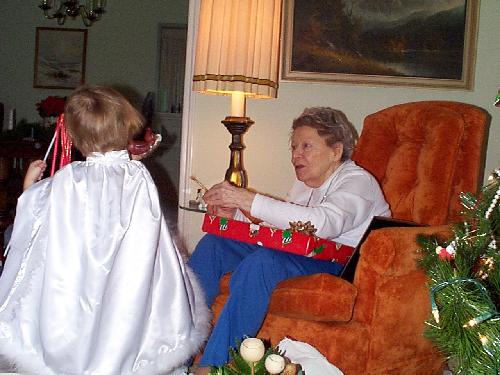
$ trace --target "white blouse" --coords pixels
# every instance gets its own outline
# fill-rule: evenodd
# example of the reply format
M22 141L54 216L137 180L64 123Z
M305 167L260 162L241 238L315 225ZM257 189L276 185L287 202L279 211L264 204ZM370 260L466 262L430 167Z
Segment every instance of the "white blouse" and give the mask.
M287 195L286 202L259 194L255 196L251 209L251 215L265 221L270 225L282 229L290 228L290 222L302 221L303 222L310 221L317 230L316 235L336 242L355 247L358 243L369 224L373 216L390 216L390 210L378 183L370 173L355 164L352 160L348 160L338 167L328 179L318 188L312 188L297 179Z

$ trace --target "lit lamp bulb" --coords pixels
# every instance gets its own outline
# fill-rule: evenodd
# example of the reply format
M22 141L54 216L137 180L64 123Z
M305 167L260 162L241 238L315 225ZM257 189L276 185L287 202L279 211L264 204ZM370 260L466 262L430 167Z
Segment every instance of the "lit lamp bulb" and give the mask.
M242 358L248 362L257 362L263 357L265 350L263 342L257 338L247 338L240 344L240 354Z
M271 354L266 358L265 363L265 367L267 371L271 374L279 374L284 370L285 366L285 361L283 357L279 355L275 354Z
M246 109L246 103L245 96L244 92L240 91L235 91L231 92L231 116L236 117L245 117Z

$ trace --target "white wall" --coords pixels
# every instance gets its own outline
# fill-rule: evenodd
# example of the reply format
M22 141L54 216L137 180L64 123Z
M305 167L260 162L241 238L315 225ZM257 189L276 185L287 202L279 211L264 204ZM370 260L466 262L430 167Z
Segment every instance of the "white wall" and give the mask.
M254 100L247 101L247 113L255 122L243 139L247 147L244 154L244 161L249 177L249 183L252 188L269 193L284 196L293 179L293 171L290 165L288 139L291 122L307 106L329 106L343 110L360 131L365 116L383 108L403 102L426 100L450 100L474 104L485 109L491 116L491 122L485 170L486 177L495 168L500 167L500 109L492 104L500 85L500 39L498 31L498 22L500 18L500 0L481 0L477 51L475 84L473 91L392 87L373 87L362 85L300 83L292 82L281 82L277 99L264 101ZM186 175L194 174L202 181L209 186L221 181L228 166L230 135L220 122L229 112L230 102L229 98L197 94L193 94L193 101L191 105L192 157L190 170L186 171ZM202 215L195 213L187 213L184 234L190 251L202 235L200 228ZM188 181L188 187L194 188L185 195L193 195L196 188L195 184Z

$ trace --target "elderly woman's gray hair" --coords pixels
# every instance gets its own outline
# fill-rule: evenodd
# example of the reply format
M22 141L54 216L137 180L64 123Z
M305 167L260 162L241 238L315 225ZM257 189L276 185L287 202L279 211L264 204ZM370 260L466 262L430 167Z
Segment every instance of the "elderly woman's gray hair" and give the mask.
M300 127L307 126L316 129L319 135L324 138L328 146L332 147L337 143L342 143L343 147L342 162L351 158L355 143L358 137L354 127L343 112L329 107L312 107L305 109L301 115L293 121L292 128L294 130Z

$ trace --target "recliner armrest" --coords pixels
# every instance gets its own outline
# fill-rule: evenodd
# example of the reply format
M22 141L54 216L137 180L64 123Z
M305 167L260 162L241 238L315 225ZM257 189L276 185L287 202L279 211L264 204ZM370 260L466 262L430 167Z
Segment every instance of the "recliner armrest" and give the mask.
M309 276L302 276L289 279L279 283L273 292L269 308L271 314L292 318L313 321L334 322L347 322L352 318L353 310L358 291L354 285L336 276L323 273Z
M393 276L398 276L408 274L417 268L416 260L418 259L418 246L416 239L418 234L431 235L435 235L443 239L448 237L451 233L449 224L439 226L405 227L384 228L372 231L362 246L360 251L361 255L357 270L368 268L373 270L380 275Z

